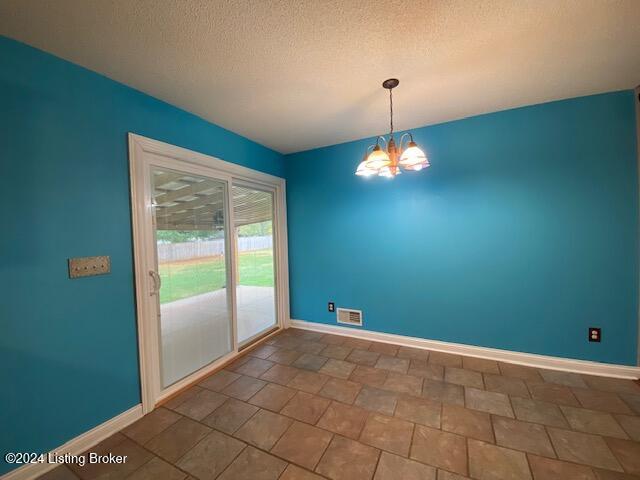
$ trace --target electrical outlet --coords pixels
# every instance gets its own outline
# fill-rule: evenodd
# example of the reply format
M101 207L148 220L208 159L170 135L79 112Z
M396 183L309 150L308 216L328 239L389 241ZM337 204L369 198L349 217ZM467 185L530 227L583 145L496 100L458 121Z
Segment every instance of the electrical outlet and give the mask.
M328 311L331 312L335 312L335 303L333 302L328 302Z
M589 336L588 340L591 342L601 342L601 328L594 327L590 327L589 330Z

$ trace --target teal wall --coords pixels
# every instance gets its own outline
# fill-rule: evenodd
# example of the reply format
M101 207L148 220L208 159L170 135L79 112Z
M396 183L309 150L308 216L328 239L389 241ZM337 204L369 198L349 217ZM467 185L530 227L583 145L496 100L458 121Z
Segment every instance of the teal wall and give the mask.
M222 128L106 78L2 36L0 39L0 202L2 225L0 244L0 448L3 458L6 451L39 452L50 450L140 402L133 276L127 145L128 131L212 155L282 177L285 169L281 155ZM110 254L113 272L107 276L73 280L67 278L67 257ZM12 468L1 462L0 474Z
M364 329L525 352L632 365L636 362L638 313L638 181L633 91L623 91L510 110L413 130L416 141L427 150L432 166L424 172L404 174L394 180L356 177L353 173L371 139L347 143L287 156L288 226L292 318L335 325L335 315L327 312L327 301L364 311ZM587 327L602 326L602 344L587 342Z
M433 167L419 174L406 174L394 180L357 178L352 174L368 141L353 142L283 157L277 153L144 94L25 45L0 36L0 205L4 227L0 236L0 410L1 451L48 451L140 402L134 300L127 146L127 132L134 132L280 176L287 175L292 318L333 324L334 316L326 312L326 301L364 310L367 329L477 345L626 364L635 364L637 329L638 253L638 197L633 94L629 91L580 98L497 113L415 130L416 140L427 149ZM113 268L110 275L71 281L67 277L67 257L110 254ZM586 341L587 326L603 327L603 343L595 344ZM2 463L0 473L12 468Z

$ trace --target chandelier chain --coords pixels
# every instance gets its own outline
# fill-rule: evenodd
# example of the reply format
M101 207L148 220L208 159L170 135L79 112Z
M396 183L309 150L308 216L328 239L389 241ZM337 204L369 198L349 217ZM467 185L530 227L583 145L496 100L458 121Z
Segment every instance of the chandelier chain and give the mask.
M392 137L394 129L393 120L393 106L392 89L389 89L390 99L390 134Z

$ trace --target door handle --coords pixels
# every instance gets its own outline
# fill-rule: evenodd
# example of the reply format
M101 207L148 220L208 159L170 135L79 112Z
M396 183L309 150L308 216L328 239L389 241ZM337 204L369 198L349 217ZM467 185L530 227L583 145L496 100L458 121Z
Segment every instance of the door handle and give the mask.
M160 275L155 271L150 269L149 274L153 281L153 289L150 293L150 295L154 295L159 293L161 287L161 283L162 283Z

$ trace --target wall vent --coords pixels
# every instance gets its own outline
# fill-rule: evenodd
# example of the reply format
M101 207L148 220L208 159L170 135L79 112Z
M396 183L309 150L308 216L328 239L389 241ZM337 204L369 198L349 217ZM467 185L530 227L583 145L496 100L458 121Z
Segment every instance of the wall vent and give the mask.
M337 323L352 325L357 326L362 326L362 311L358 310L349 309L341 308L337 308Z

